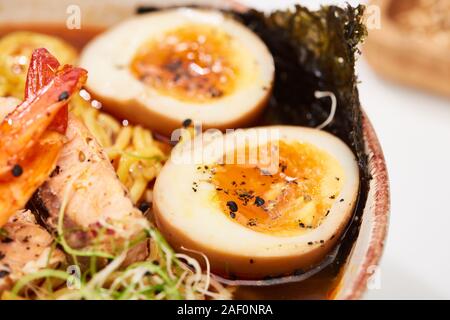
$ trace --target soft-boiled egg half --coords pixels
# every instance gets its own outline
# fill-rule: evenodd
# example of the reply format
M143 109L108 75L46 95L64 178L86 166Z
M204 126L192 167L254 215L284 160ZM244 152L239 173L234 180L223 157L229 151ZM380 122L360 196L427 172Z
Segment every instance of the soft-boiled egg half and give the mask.
M329 133L315 129L290 126L272 126L238 130L231 133L207 132L191 141L186 141L175 147L170 158L157 178L154 190L154 211L157 225L168 240L177 250L203 253L208 259L213 272L221 275L252 279L289 274L296 271L309 269L321 262L342 234L352 215L359 188L359 170L353 153L345 143Z
M204 128L217 128L222 129L246 126L255 119L266 103L271 91L274 74L274 61L266 46L259 37L246 27L232 18L218 11L199 9L179 8L150 13L130 19L100 35L87 45L81 54L80 65L89 70L90 74L87 84L88 90L111 112L117 116L143 124L163 134L170 135L174 129L179 128L184 120L189 119L201 122Z

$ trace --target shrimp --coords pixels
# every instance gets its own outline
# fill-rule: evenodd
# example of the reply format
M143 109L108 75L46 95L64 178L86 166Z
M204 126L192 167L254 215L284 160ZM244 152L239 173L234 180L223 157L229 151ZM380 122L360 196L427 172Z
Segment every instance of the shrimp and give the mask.
M41 48L34 51L32 55L26 81L25 100L3 119L0 125L0 227L6 223L11 215L24 207L33 194L54 170L61 150L65 142L65 131L67 127L68 115L68 109L67 104L72 95L77 92L85 82L87 77L87 71L67 65L60 68L59 63L46 49Z

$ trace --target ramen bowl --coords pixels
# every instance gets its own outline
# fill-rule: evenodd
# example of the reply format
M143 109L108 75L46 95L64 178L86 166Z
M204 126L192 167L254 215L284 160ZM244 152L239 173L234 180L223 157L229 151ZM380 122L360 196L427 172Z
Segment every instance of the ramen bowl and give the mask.
M345 264L342 268L339 282L328 296L334 299L360 299L370 286L372 280L377 274L377 270L383 250L387 233L390 204L389 181L383 153L375 132L366 114L363 111L363 134L366 154L368 155L368 169L371 175L370 186L363 212L360 218L360 227L354 232L357 232L356 239L353 243ZM30 0L5 1L1 0L0 18L4 29L14 29L14 26L26 26L43 24L72 29L74 35L81 32L87 25L91 29L109 27L131 16L144 7L158 7L185 4L206 5L224 9L231 9L242 12L249 9L235 1L140 1L99 0L94 2L85 0L63 0L59 1L43 0L36 1Z

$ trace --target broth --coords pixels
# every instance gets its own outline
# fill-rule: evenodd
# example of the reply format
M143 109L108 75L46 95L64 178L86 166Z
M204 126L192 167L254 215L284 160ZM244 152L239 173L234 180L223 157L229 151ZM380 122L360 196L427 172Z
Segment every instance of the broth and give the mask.
M344 256L337 257L333 262L317 273L309 278L300 282L296 282L273 285L261 286L242 286L238 287L234 294L235 299L281 299L285 300L294 299L332 299L335 295L340 282L342 272L342 267L348 254L348 250L342 250L347 252ZM80 30L69 30L62 25L56 24L22 24L20 25L14 25L0 26L0 37L15 31L28 31L37 32L58 37L65 40L76 48L80 52L87 43L104 30L98 27L84 27Z

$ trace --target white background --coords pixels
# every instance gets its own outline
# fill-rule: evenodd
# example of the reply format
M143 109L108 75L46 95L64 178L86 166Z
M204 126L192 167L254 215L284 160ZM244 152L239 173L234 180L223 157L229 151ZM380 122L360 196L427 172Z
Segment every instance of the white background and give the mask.
M358 63L357 70L359 80L363 83L359 85L361 102L374 126L384 150L390 177L392 205L388 239L381 265L381 289L371 289L365 296L369 299L450 299L450 112L450 100L401 86L385 80L376 75L362 58ZM241 2L262 9L280 8L296 2L291 0L266 1L256 0L241 0ZM298 2L315 8L321 3L333 3L342 4L346 1L325 1L303 0ZM360 1L348 1L353 4Z

